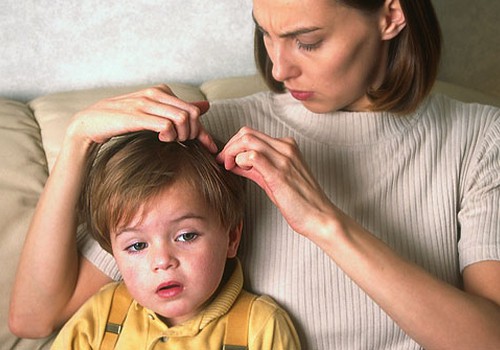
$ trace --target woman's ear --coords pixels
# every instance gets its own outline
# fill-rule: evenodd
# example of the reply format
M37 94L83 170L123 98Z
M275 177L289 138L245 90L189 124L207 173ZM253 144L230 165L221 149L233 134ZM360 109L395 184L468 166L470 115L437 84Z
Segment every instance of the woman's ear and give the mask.
M240 221L240 223L234 227L229 231L229 237L227 254L227 258L232 258L236 257L241 237L243 225L243 221Z
M406 19L399 0L386 0L383 10L381 20L381 32L383 40L390 40L397 36L404 28L406 25Z

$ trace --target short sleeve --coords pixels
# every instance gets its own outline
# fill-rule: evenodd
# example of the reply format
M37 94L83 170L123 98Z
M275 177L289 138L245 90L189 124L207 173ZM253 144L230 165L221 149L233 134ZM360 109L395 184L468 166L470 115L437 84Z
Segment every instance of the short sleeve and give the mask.
M79 225L77 233L77 238L78 248L82 255L101 271L113 280L118 281L122 279L121 274L118 268L114 257L102 248L97 241L90 236L86 230L84 225Z
M461 272L467 266L477 262L489 260L500 260L500 110L492 107L488 110L485 106L483 113L487 113L487 118L490 122L486 124L484 131L479 137L468 169L465 190L459 214L460 231L459 250L460 266Z
M250 313L248 348L249 350L256 349L283 349L296 350L301 349L300 339L288 314L271 299L267 296L259 296L252 305L251 315Z

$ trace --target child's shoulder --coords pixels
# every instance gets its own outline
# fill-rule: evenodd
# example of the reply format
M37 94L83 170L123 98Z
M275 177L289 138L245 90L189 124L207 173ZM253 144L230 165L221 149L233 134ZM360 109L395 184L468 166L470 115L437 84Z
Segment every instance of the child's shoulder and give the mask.
M111 297L114 293L117 288L121 285L123 285L123 281L119 281L117 282L111 282L104 285L95 295L95 296L99 295L102 297Z
M68 349L67 344L74 344L74 348L97 348L102 340L104 332L104 327L96 326L105 324L107 319L112 298L116 289L121 283L109 283L103 287L86 302L71 318L64 326L58 335L53 345L52 349Z
M267 295L257 295L244 291L242 291L254 297L250 312L250 317L255 324L264 324L268 322L272 319L288 319L289 317L286 311L273 299Z
M258 295L260 296L256 296L256 298L254 302L254 306L258 307L263 310L269 310L271 313L272 311L282 309L276 301L269 296L267 295Z
M263 315L267 314L271 316L282 315L286 315L287 313L275 300L270 297L266 295L261 295L256 298L252 307L252 312L257 312Z
M286 311L273 299L266 295L258 295L253 301L250 313L249 328L249 339L250 349L272 348L287 349L300 349L300 340L290 317Z
M108 312L116 290L124 282L110 282L102 287L98 292L91 296L81 308L80 311L86 313L90 312L94 314L101 313L106 313Z
M84 305L84 306L94 311L91 312L108 312L114 297L116 291L123 291L124 288L118 289L119 286L123 285L123 282L110 282L102 287L99 291L90 297ZM127 299L128 302L128 296Z

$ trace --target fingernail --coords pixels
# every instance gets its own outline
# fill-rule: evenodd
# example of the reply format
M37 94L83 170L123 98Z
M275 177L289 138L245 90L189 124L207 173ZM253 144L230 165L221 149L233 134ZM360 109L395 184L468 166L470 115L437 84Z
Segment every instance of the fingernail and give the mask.
M210 151L213 153L217 153L218 152L218 148L215 142L212 142L210 147Z
M223 163L223 159L221 155L221 153L220 153L215 157L217 158L215 158L217 162L222 164Z
M200 111L200 115L201 115L207 112L210 106L208 101L197 101L192 103L198 107Z

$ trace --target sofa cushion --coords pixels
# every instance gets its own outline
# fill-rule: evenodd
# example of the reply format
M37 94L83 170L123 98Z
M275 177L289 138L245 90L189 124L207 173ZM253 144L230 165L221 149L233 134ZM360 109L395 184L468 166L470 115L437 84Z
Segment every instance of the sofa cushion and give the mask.
M235 77L217 79L211 80L204 83L199 88L209 101L224 99L235 98L247 96L258 92L267 90L268 88L260 75L253 75L249 76Z

